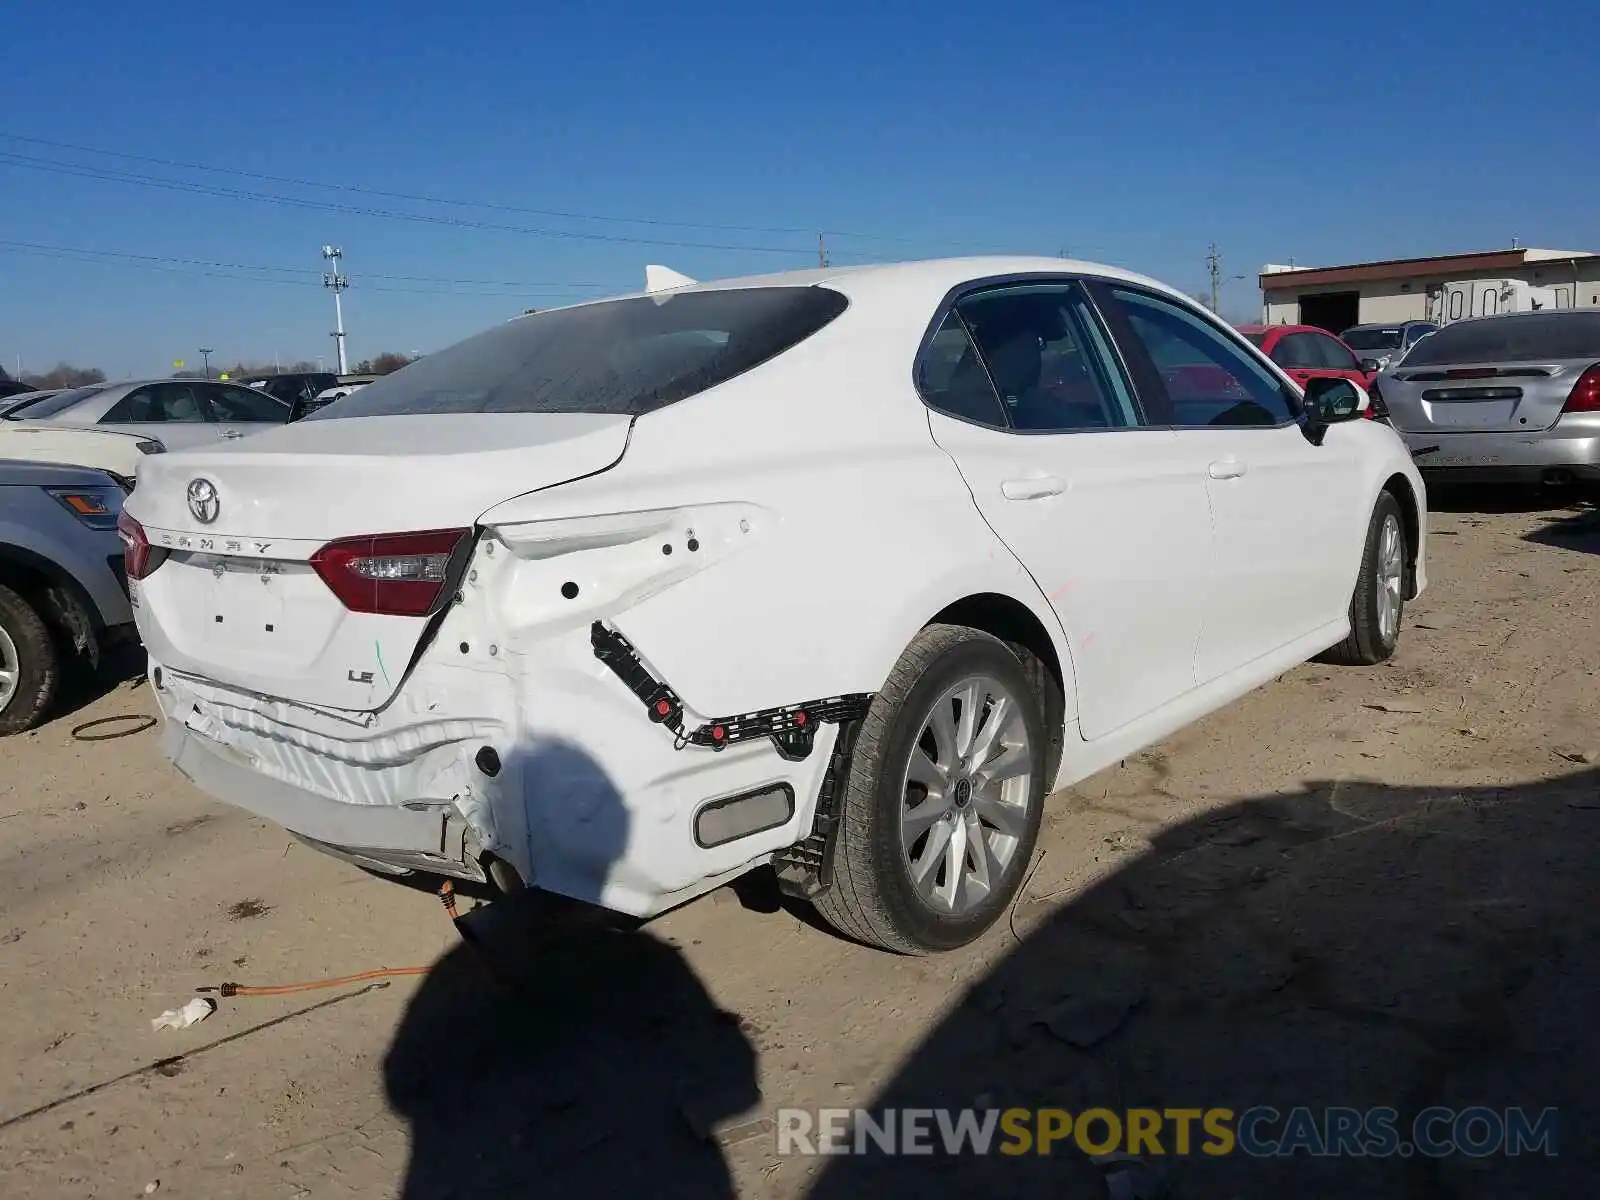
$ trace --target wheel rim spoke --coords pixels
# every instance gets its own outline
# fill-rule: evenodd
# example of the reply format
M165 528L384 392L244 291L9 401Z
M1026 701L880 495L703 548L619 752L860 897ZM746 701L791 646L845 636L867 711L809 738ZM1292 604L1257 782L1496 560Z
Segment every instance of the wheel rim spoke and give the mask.
M1026 811L1025 807L1005 803L992 793L988 788L975 795L974 808L976 816L993 827L1000 835L1019 838L1025 829Z
M1033 763L1027 721L1017 696L995 678L977 674L953 683L931 706L905 763L899 818L903 860L914 891L926 906L942 916L963 916L1011 881L1018 867L1017 852L1031 820Z

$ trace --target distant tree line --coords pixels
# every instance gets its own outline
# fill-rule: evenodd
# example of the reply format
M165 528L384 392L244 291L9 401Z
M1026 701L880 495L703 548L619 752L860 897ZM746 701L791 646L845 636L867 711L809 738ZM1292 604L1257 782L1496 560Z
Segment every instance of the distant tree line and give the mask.
M230 379L277 374L295 374L314 373L324 369L313 361L300 360L290 363L258 363L241 361L229 366L213 366L212 378L219 378L224 374ZM414 361L412 356L396 352L385 352L370 359L365 359L353 365L351 373L384 375L399 369ZM172 378L203 378L203 370L187 367L173 373Z
M45 372L25 372L20 376L21 381L39 389L56 389L81 387L106 382L107 375L99 368L82 368L60 361L56 366ZM0 371L0 378L5 377Z

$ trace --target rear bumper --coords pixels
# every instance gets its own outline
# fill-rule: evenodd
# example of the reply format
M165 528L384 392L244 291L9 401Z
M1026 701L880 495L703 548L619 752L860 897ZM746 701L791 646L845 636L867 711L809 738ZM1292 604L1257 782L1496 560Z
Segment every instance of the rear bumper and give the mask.
M1581 479L1600 479L1600 414L1577 414L1561 418L1549 429L1528 433L1453 433L1401 431L1420 471L1435 475L1475 473L1480 476L1538 479L1556 471Z
M585 629L541 643L534 650L499 655L508 672L499 676L423 660L385 711L341 718L165 671L155 692L167 721L163 747L177 769L212 797L265 818L326 853L390 875L420 872L482 881L490 858L502 859L528 884L632 916L649 917L703 893L807 837L837 726L820 726L811 753L797 762L783 758L766 738L717 749L681 743L648 717L644 704L596 660ZM783 787L792 799L788 820L709 846L697 839L697 817L722 801Z

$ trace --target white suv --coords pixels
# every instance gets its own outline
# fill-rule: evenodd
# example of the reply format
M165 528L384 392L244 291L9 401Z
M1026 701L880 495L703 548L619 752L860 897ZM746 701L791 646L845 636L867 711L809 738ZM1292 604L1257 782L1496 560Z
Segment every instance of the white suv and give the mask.
M527 315L425 359L309 418L238 443L150 458L123 520L129 572L174 763L201 787L364 867L534 886L648 917L764 863L847 934L908 953L960 946L992 924L1021 885L1047 794L1159 739L1313 654L1374 663L1394 652L1403 602L1424 587L1425 494L1406 449L1388 426L1357 419L1366 397L1347 380L1317 381L1308 397L1241 337L1171 288L1109 268L1053 260L977 259L801 273L702 285L669 276L660 291Z

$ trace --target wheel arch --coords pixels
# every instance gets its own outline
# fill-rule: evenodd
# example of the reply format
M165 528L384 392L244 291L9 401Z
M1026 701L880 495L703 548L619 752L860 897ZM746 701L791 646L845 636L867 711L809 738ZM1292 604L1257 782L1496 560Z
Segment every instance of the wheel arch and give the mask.
M1403 473L1396 472L1385 481L1380 489L1380 493L1386 492L1394 496L1400 507L1406 540L1406 599L1414 599L1417 594L1417 584L1416 569L1420 547L1421 524L1419 502L1411 482Z

